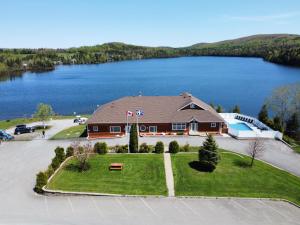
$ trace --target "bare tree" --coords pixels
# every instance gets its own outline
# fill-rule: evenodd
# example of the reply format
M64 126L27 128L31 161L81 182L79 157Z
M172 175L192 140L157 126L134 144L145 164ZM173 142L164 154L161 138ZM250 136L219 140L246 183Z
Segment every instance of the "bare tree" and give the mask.
M74 142L72 145L72 146L74 149L74 155L76 158L79 164L78 167L80 172L81 172L88 169L88 158L89 158L91 153L93 153L93 148L91 143L89 142L88 142L82 146L81 146L79 142Z
M252 168L254 161L254 159L261 155L262 155L263 151L264 153L265 148L265 144L263 139L261 138L255 138L254 140L249 143L249 146L247 152L250 156L251 157L251 161L250 165Z

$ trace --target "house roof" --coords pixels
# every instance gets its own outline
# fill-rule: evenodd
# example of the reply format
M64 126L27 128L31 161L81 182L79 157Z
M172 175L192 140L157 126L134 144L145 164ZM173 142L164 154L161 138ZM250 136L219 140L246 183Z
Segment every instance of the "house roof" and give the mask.
M224 122L223 118L210 106L199 99L187 93L184 93L179 96L130 96L121 98L103 105L98 108L87 122L88 124L105 123L126 123L126 112L131 110L134 114L134 116L128 118L128 122L132 123L136 122L135 112L139 109L143 111L144 115L138 118L139 123L164 123L187 122L194 120L201 122ZM192 103L197 106L194 110L188 107Z

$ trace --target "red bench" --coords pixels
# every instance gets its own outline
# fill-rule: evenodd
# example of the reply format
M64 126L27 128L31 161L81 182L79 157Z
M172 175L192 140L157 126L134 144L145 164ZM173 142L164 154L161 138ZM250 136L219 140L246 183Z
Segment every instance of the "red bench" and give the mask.
M123 163L111 163L109 169L110 170L122 170L123 168Z

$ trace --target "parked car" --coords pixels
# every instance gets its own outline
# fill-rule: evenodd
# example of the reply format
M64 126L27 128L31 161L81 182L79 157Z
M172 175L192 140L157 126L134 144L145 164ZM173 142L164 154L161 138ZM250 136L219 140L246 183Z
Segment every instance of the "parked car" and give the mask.
M83 124L85 124L87 120L87 118L78 116L74 119L74 123Z
M25 125L17 125L14 132L15 136L17 133L17 135L25 133L31 133L35 131L36 130L32 127L28 127Z
M14 139L15 138L11 135L2 130L0 130L0 140L6 141Z

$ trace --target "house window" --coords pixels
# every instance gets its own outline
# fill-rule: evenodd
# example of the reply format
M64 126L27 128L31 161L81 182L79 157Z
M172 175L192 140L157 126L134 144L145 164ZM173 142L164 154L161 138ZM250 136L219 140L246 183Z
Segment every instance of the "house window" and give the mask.
M193 104L190 104L190 108L193 109L195 109L195 104L191 103Z
M98 126L93 126L93 128L92 128L94 132L98 132Z
M121 127L119 126L110 126L110 133L120 133L121 131Z
M172 130L185 130L186 128L186 123L172 123Z
M158 132L157 131L157 126L149 126L149 132L154 133Z
M215 128L216 127L216 123L211 123L211 128Z
M145 130L146 132L146 126L145 125L141 125L140 127L140 131L144 132Z

